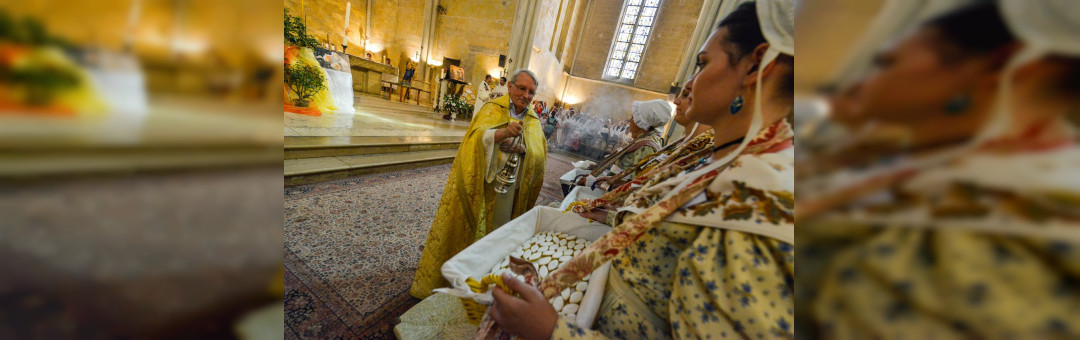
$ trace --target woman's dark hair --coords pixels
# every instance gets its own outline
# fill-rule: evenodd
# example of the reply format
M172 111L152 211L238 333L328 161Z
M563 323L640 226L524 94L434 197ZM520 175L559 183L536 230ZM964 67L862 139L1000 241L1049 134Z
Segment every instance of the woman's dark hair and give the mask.
M726 39L726 43L733 47L735 55L730 58L730 63L733 65L746 56L752 53L759 45L767 42L761 31L760 23L756 10L756 6L754 2L747 2L741 4L721 21L717 29L727 28L728 32Z
M768 42L761 31L761 25L757 14L755 2L751 1L741 4L721 21L716 30L727 28L728 32L726 43L733 48L735 54L728 61L733 65L743 58L752 53L760 45ZM784 75L780 84L781 96L793 97L794 89L794 57L781 53L776 59L776 63L790 66L791 71Z
M795 81L794 78L794 57L792 56L780 53L775 62L778 65L788 65L789 71L784 74L780 82L780 94L789 98L793 98Z
M1080 58L1072 57L1056 57L1060 60L1068 64L1070 69L1063 74L1057 85L1058 89L1068 94L1080 94Z
M1006 24L997 5L991 2L986 2L960 8L936 17L924 23L923 27L935 29L943 43L943 56L946 61L954 61L960 57L989 54L1016 42L1016 37L1011 33Z

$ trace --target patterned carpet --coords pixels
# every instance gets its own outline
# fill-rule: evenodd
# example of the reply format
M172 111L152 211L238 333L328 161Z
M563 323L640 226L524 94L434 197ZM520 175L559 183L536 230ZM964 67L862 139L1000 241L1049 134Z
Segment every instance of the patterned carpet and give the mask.
M407 293L412 281L427 233L436 211L451 164L362 176L330 182L285 188L285 303L286 339L330 338L394 339L393 329L398 317L418 302ZM561 201L562 195L557 179L571 168L572 158L551 153L547 162L544 185L537 205Z

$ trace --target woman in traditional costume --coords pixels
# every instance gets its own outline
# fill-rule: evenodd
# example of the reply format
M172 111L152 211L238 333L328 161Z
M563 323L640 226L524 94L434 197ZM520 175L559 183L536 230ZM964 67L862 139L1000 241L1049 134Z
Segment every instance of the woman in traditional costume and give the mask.
M641 160L661 149L663 141L660 135L659 128L663 127L670 118L671 107L665 100L660 99L643 102L634 102L630 122L630 130L633 140L629 145L608 156L597 164L589 168L592 178L597 178L610 173L618 173L637 164ZM584 177L577 181L578 185L586 185L588 179ZM603 131L604 126L599 126L599 131Z
M693 121L688 118L685 113L688 102L689 91L684 87L674 102L676 106L676 112L673 118L687 132L685 136L639 161L635 166L626 169L615 175L598 178L596 187L606 190L619 187L627 181L632 180L640 176L649 176L653 169L684 159L696 161L711 153L711 148L713 136L711 128Z
M1080 149L1065 114L1080 105L1080 39L1080 10L1064 2L1006 0L999 6L990 3L961 8L927 22L877 58L877 69L861 82L857 101L864 112L914 130L936 121L951 121L948 131L911 131L916 149L890 157L898 160L866 170L843 169L838 176L823 179L819 195L798 202L799 237L798 312L800 334L810 338L932 338L937 339L1080 338L1080 238Z
M687 171L660 172L654 185L641 188L614 228L544 280L538 290L506 275L502 280L522 298L514 297L498 289L494 290L495 303L488 311L505 331L526 339L606 338L641 338L645 339L726 337L794 338L794 315L793 134L784 119L792 109L793 67L793 1L766 1L741 5L723 20L698 54L698 70L688 83L690 104L686 114L692 119L710 125L716 132L714 153ZM612 264L595 328L558 316L547 300L609 260ZM768 31L762 30L785 28L782 32Z

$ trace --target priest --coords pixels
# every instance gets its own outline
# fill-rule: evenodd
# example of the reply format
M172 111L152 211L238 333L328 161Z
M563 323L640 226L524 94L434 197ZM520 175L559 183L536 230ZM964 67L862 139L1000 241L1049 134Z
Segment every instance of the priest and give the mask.
M538 77L529 70L517 70L507 84L508 95L497 98L485 104L472 120L456 156L434 221L425 244L416 275L409 294L422 299L432 294L432 289L449 286L441 274L441 267L444 262L489 232L527 211L534 205L542 185L546 155L546 142L539 117L530 107L539 85ZM497 174L505 168L508 160L515 154L519 157L515 182L505 186L505 193L496 192L496 187L500 185Z
M491 75L486 75L484 80L477 88L477 95L476 100L474 105L473 116L475 116L491 98L490 97L492 92L491 83L493 79Z

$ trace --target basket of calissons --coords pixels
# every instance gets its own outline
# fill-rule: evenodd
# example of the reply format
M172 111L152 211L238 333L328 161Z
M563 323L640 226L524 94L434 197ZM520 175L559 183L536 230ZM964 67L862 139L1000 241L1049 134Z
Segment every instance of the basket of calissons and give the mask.
M495 301L490 290L499 288L511 293L502 281L502 273L508 273L527 284L537 287L542 280L569 261L589 245L611 229L606 225L588 220L574 213L564 213L554 208L540 206L531 210L495 230L471 245L446 262L441 269L444 276L451 284L451 288L441 288L436 291L461 297L470 324L479 325L487 309ZM605 263L572 287L567 288L549 301L559 314L576 321L580 325L592 325L594 321L602 299L609 266Z

